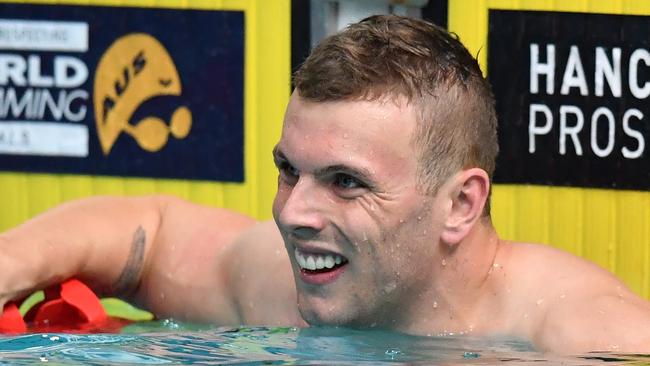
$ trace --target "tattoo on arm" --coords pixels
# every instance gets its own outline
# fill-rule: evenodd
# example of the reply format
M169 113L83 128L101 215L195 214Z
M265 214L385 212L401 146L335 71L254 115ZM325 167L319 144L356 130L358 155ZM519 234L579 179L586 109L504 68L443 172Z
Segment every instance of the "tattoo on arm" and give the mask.
M143 266L146 240L146 235L144 229L139 225L134 234L128 259L119 277L112 287L115 294L129 294L137 288L141 271Z

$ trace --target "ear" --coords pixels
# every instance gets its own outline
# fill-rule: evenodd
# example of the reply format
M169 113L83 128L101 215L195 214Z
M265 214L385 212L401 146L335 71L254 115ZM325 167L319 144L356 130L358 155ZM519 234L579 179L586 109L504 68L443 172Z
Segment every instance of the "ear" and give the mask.
M486 172L479 168L473 168L464 170L451 179L451 185L448 191L450 195L451 203L451 207L446 219L441 236L442 241L449 245L455 245L459 243L467 236L478 220L482 217L484 208L490 191L490 181Z

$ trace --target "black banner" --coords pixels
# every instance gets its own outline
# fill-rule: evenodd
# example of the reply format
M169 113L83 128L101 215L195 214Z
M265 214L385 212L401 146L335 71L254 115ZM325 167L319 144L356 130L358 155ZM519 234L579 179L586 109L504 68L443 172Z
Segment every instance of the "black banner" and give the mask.
M650 37L650 18L640 16L544 12L489 10L488 77L494 89L497 105L500 151L494 181L498 183L519 183L646 190L650 189L650 102Z
M213 180L239 182L244 180L244 101L244 13L239 11L222 11L146 8L19 4L0 4L0 37L0 170Z

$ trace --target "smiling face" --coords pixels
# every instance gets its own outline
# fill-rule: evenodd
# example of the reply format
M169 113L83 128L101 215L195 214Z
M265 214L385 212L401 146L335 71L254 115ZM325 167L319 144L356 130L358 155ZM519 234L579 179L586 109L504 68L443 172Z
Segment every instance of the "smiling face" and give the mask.
M287 110L281 139L274 151L274 157L280 173L273 213L291 260L297 287L299 309L305 320L312 324L320 324L398 328L426 299L427 290L431 287L435 263L439 263L438 242L442 219L448 209L443 200L426 195L416 188L416 153L412 145L412 133L416 123L416 113L413 106L402 100L312 102L304 100L294 92Z

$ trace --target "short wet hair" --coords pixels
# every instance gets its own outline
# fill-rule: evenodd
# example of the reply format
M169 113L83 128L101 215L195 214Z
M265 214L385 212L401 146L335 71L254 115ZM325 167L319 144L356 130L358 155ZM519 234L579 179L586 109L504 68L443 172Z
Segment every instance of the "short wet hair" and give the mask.
M458 37L431 23L421 20L392 15L376 15L350 25L342 31L326 38L315 48L294 75L294 84L301 97L314 102L345 100L375 100L386 97L406 97L408 103L413 103L418 113L418 122L412 139L418 155L418 183L427 193L434 194L447 179L464 168L477 167L484 169L492 178L498 148L496 115L491 87L483 76L476 60L460 42ZM484 212L489 215L489 199Z

